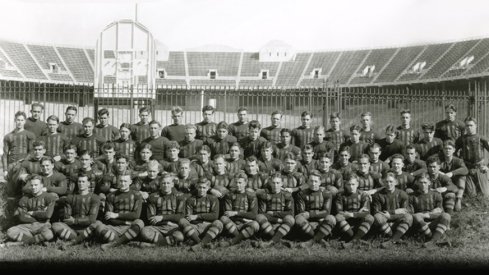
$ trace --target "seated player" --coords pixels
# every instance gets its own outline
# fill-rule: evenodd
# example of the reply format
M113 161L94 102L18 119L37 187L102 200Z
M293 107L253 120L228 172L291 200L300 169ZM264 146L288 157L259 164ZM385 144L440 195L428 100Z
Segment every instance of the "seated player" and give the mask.
M147 200L151 193L157 192L159 189L161 178L159 175L161 171L161 165L155 160L150 160L147 166L146 176L134 181L132 188L134 190L138 190L143 198L143 200Z
M196 126L192 124L189 124L185 126L185 135L184 140L180 142L180 150L179 157L183 158L187 158L191 160L195 160L198 158L198 154L203 145L203 141L195 138L196 136Z
M40 160L41 168L41 172L40 174L43 178L43 191L46 192L51 193L53 196L58 198L67 194L67 181L66 177L62 174L54 170L54 161L52 157L44 157ZM29 187L29 183L27 183L22 190L25 193L31 192L31 188Z
M444 209L448 214L452 214L454 209L455 203L456 195L455 195L458 191L457 187L454 185L449 177L441 173L440 172L440 161L437 156L433 156L427 159L427 168L430 179L432 189L442 194L443 200L443 205Z
M339 172L342 176L343 179L346 179L349 175L353 173L359 168L357 166L349 162L351 156L350 151L350 147L346 146L340 148L337 161L332 165L332 168Z
M12 177L9 177L14 181L17 179L12 178L16 173L12 170L19 169L17 181L20 180L25 183L25 179L30 175L35 174L40 174L41 170L41 166L40 163L41 159L45 156L46 148L44 141L38 140L32 143L33 149L29 157L21 161L17 167L11 167L12 173Z
M27 182L31 190L20 199L16 213L19 223L19 224L8 229L6 234L9 240L25 245L38 244L46 241L50 241L54 236L49 221L53 213L57 198L51 194L44 192L43 178L38 175L33 175L28 177ZM7 246L11 245L9 242Z
M321 174L317 171L312 171L309 176L308 183L309 188L301 191L298 193L295 206L296 208L295 224L301 231L312 238L311 240L301 243L301 247L309 247L316 243L325 242L325 238L330 235L336 224L335 218L330 214L333 198L331 193L326 190L321 190Z
M357 189L359 184L359 179L357 175L351 174L346 180L344 184L344 191L337 194L335 200L335 204L337 213L335 217L338 227L342 233L343 242L341 243L343 248L350 247L354 243L359 243L362 237L368 233L374 221L374 217L370 213L370 201L369 197L365 192L361 192ZM356 232L355 233L353 227L358 225Z
M191 163L193 168L196 172L198 178L202 178L204 177L208 179L212 178L213 172L213 168L214 164L212 160L210 158L210 149L207 145L203 145L198 151L196 160Z
M424 235L426 241L423 245L423 247L430 248L436 248L436 244L441 238L449 227L451 219L451 215L443 211L443 199L441 194L433 190L431 186L430 176L426 173L423 173L418 176L416 184L417 186L414 196L410 196L409 203L410 211L413 216L413 225L418 231Z
M179 160L180 145L175 141L168 141L165 151L166 151L166 155L165 159L160 161L164 171L173 173L177 173L178 172Z
M117 154L115 158L115 169L110 173L104 173L103 181L99 189L102 193L106 194L115 192L119 189L118 184L119 186L119 176L125 175L129 175L132 177L136 178L138 173L132 171L129 167L129 157L121 154ZM135 186L140 184L136 183L140 180L138 178L131 187L132 190L138 190Z
M399 154L396 154L391 157L391 171L395 176L397 180L397 188L405 191L409 194L413 193L414 189L414 182L415 180L413 176L409 173L403 171L404 163L404 156Z
M394 174L390 172L388 172L383 179L384 188L375 194L372 201L372 211L375 219L374 223L376 227L380 229L381 234L391 239L380 244L382 248L387 248L393 244L399 244L401 238L407 231L411 227L413 220L412 216L409 212L409 195L404 191L396 188L397 180ZM395 232L393 233L393 228L395 228Z
M116 154L116 151L114 143L110 142L106 142L102 147L102 155L97 158L95 162L101 169L104 173L109 174L114 174L114 173L116 169L116 162L115 158Z
M195 185L199 178L191 172L191 164L190 160L186 159L181 159L179 162L177 178L177 180L175 188L180 192L185 194L186 195L190 195L191 192L195 190Z
M288 154L284 161L284 167L281 172L282 180L282 188L286 191L290 193L295 193L299 191L307 188L307 183L306 178L303 174L298 171L297 166L297 161L293 154Z
M357 189L360 191L364 192L368 195L371 196L376 193L383 188L381 181L381 175L374 173L370 171L370 166L369 155L364 154L359 158L358 165L358 170L355 172L358 177L359 182Z
M78 172L82 166L81 161L77 157L77 150L76 146L72 144L68 144L68 145L64 147L64 157L59 161L55 163L55 170L62 173L68 180L67 184L68 191L67 189L68 194L72 194L75 186L75 184L78 180L77 178ZM72 176L77 177L72 179Z
M380 157L380 160L385 161L389 161L390 157L395 154L402 154L404 151L404 145L401 140L396 139L396 132L394 126L390 125L388 125L385 130L385 138L379 140L378 143L382 149Z
M158 187L158 191L151 194L148 200L147 217L150 225L144 227L141 232L141 239L145 242L161 246L174 246L184 241L184 236L178 225L179 221L185 216L185 196L174 189L175 176L171 173L164 173L161 178Z
M139 147L138 153L139 157L137 158L133 169L134 171L139 173L137 177L143 177L147 176L146 172L147 170L149 161L152 160L152 146L149 144L144 144ZM161 169L162 170L163 168L160 163Z
M186 238L191 240L193 243L191 250L195 252L200 250L203 248L214 248L215 246L209 243L218 236L223 231L223 225L218 216L219 212L219 202L217 198L212 195L207 194L210 187L210 183L207 179L201 178L196 185L196 191L186 201L186 206L185 217L180 219L179 225Z
M102 250L106 250L128 242L137 237L144 226L143 221L139 219L141 212L143 199L139 192L131 189L132 180L130 175L123 175L118 177L118 191L109 194L107 197L105 209L105 221L107 224L97 221L95 229L96 235L105 243L101 245Z
M227 172L226 167L226 163L224 155L217 154L214 158L214 173L210 180L210 188L209 192L217 198L222 199L229 191L232 179Z
M89 189L90 185L89 178L89 174L78 174L77 186L78 186L76 194L71 194L65 197L61 198L58 202L64 209L61 221L52 224L52 229L57 238L66 241L71 245L77 244L89 238L94 233L96 219L99 212L100 202L100 198L96 194L90 193Z
M258 205L257 198L254 192L246 191L247 183L247 177L245 173L241 172L234 176L234 181L237 188L224 196L224 212L220 219L224 227L224 231L230 234L233 238L229 241L220 244L224 247L237 244L243 240L251 238L258 232L260 227L257 221L255 221L258 210Z
M451 179L453 183L457 186L458 190L456 194L455 206L454 211L461 211L461 203L464 193L466 182L466 177L468 174L468 170L463 160L454 156L455 150L455 142L450 139L444 141L443 148L443 154L440 154L440 173L442 173Z
M230 176L233 176L239 172L244 170L245 164L246 166L246 162L242 157L242 149L238 143L234 143L231 147L229 153L229 158L226 159L227 163L227 169Z
M101 189L102 180L104 175L102 171L94 164L92 153L85 150L80 153L79 159L81 164L80 169L72 171L68 179L68 193L71 194L78 192L77 188L78 174L83 173L88 175L90 184L89 189L89 193L93 193L100 194L102 190ZM105 196L102 197L105 199Z
M267 239L272 239L269 241L254 243L254 246L261 248L265 248L275 244L282 243L282 238L287 235L295 223L294 214L294 202L291 193L283 190L282 175L278 174L272 175L265 189L257 193L259 211L256 220L259 223L261 236Z
M269 175L264 175L259 172L258 160L255 156L251 156L246 159L246 164L244 168L245 173L247 176L247 189L245 189L249 192L256 192L257 190L265 188L266 183L268 176Z

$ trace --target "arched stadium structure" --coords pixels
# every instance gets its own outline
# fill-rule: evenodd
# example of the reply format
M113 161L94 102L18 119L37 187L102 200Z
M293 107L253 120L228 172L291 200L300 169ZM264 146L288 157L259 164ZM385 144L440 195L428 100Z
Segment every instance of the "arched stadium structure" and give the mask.
M328 114L334 111L340 111L345 119L344 128L359 122L359 114L367 110L373 113L378 132L382 134L382 128L388 124L400 124L399 111L408 107L413 112L413 125L418 128L422 122L436 122L444 118L443 106L451 102L457 106L460 120L471 114L478 118L482 135L489 133L487 102L487 82L489 74L489 38L444 43L390 48L316 52L296 52L286 60L275 61L262 57L268 52L225 52L169 51L166 60L156 62L157 75L155 91L147 91L155 94L154 100L144 100L137 97L125 98L111 97L102 101L94 98L94 76L95 50L90 48L32 44L0 40L0 104L3 111L0 134L4 135L13 129L13 114L19 110L29 111L31 102L43 102L45 106L44 118L51 114L56 114L62 119L66 106L75 105L79 107L78 121L87 116L92 116L99 106L109 107L112 123L118 127L122 122L136 122L138 106L152 104L154 118L165 124L171 123L169 112L171 106L178 105L184 108L186 124L201 121L200 106L209 102L216 104L216 120L235 121L238 107L247 106L252 119L257 119L265 126L269 125L269 114L276 109L284 111L284 126L292 128L300 124L300 112L307 110L315 115L314 124L328 124ZM144 93L146 87L129 87L128 89L139 89ZM111 83L111 77L105 77L105 83ZM104 55L111 56L107 50Z

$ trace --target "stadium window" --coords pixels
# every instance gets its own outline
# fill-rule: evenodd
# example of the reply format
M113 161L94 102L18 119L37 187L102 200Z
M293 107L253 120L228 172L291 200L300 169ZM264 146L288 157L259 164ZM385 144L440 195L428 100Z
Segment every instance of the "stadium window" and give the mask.
M260 74L261 78L261 79L265 80L268 79L269 71L267 70L262 70Z
M313 74L313 78L318 79L322 70L321 68L315 68L313 71L312 76Z
M209 71L208 75L211 80L213 80L217 78L217 70L209 70Z
M158 78L162 79L166 78L166 71L163 69L158 69Z
M426 61L421 61L423 62L418 62L407 71L408 74L420 74L425 66L426 66Z
M57 64L55 63L49 63L49 68L52 74L53 73L58 73L59 69Z

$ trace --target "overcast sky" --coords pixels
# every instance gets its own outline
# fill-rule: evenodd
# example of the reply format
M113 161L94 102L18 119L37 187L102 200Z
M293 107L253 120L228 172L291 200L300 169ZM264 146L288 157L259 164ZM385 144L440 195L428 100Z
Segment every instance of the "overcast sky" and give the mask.
M103 1L77 0L0 0L0 39L47 44L56 44L95 47L97 36L104 27L113 21L126 18L134 19L135 2L138 2L138 21L147 27L159 41L167 45L170 50L181 50L195 48L205 45L223 45L246 51L257 51L270 40L281 40L291 45L299 51L372 48L460 40L484 37L489 37L489 1L485 0L319 0L149 0L134 1L108 0Z

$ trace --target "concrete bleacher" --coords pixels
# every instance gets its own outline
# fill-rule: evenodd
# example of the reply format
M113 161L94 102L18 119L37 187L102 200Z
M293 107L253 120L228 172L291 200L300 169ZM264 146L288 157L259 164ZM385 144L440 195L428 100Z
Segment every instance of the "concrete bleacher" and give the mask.
M69 74L64 74L48 73L48 76L51 80L58 81L73 82L73 80Z
M452 69L448 71L441 77L446 78L461 76L464 72L469 71L472 69L470 68L477 66L478 62L481 61L484 56L488 53L489 45L489 39L482 39L477 45L468 52L463 55L463 57L468 57L473 56L474 58L467 68ZM477 70L472 71L477 73ZM483 68L487 68L487 64L486 66Z
M240 77L259 77L261 70L268 70L270 78L276 75L279 63L277 62L259 62L259 53L243 53L242 67Z
M374 83L382 83L393 82L403 71L407 69L408 65L416 58L425 47L426 46L415 46L411 47L407 47L401 48L391 61L377 77Z
M88 55L90 60L93 63L91 64L95 64L95 51L92 49L85 49Z
M426 49L417 59L412 62L412 66L418 62L426 62L426 66L425 66L424 70L428 71L433 65L450 47L453 43L446 43L442 44L437 44L429 45ZM406 68L403 75L401 75L398 81L411 81L415 80L419 78L421 74L417 74L405 73L410 68Z
M241 52L187 52L187 61L189 76L206 76L211 68L217 70L218 76L237 76L238 72L240 58Z
M295 61L289 61L283 62L275 83L275 86L282 87L293 87L297 86L299 80L304 69L311 54L312 53L298 53L296 56Z
M159 69L165 69L166 74L169 76L185 76L185 64L184 53L182 52L170 52L169 55L168 61L157 61L156 68Z
M339 52L322 52L314 53L314 54L304 74L304 78L310 76L314 69L321 69L321 74L322 76L326 76L332 68L341 52L337 51Z
M273 80L267 79L258 79L256 80L240 80L239 82L239 86L242 87L272 87L273 85Z
M23 44L4 41L0 41L0 46L9 57L15 65L23 74L26 78L38 80L46 80L47 78L26 49Z
M79 48L57 47L59 53L70 70L74 77L76 82L92 82L93 84L94 78L94 73L92 68L85 54L83 49Z
M397 49L395 48L388 48L384 49L378 49L372 50L366 59L363 63L362 67L358 68L358 69L349 84L362 84L371 83L377 74L383 69L386 64L392 57L396 53ZM376 66L372 76L368 77L360 76L365 66Z
M236 81L234 80L216 80L196 79L191 79L190 82L190 86L232 86L232 87L236 86Z
M156 79L156 85L159 86L182 86L182 87L187 85L186 81L182 79Z
M14 70L0 69L0 76L4 77L15 78L23 78L21 74L18 71Z
M330 81L334 82L338 81L338 84L346 84L350 77L355 72L366 56L371 50L360 50L358 51L345 51L341 56L336 65L333 69L329 77Z
M0 59L3 65L4 66L0 68L0 76L4 77L23 78L21 74L15 68L3 53L0 50Z
M30 44L26 45L28 47L32 54L36 59L38 63L43 70L50 70L49 63L56 63L58 67L61 71L66 71L66 69L52 46L28 45Z
M469 40L471 41L466 41L455 43L453 47L449 51L445 53L443 57L426 72L420 79L435 79L439 77L447 71L451 67L462 57L474 47L478 40Z

